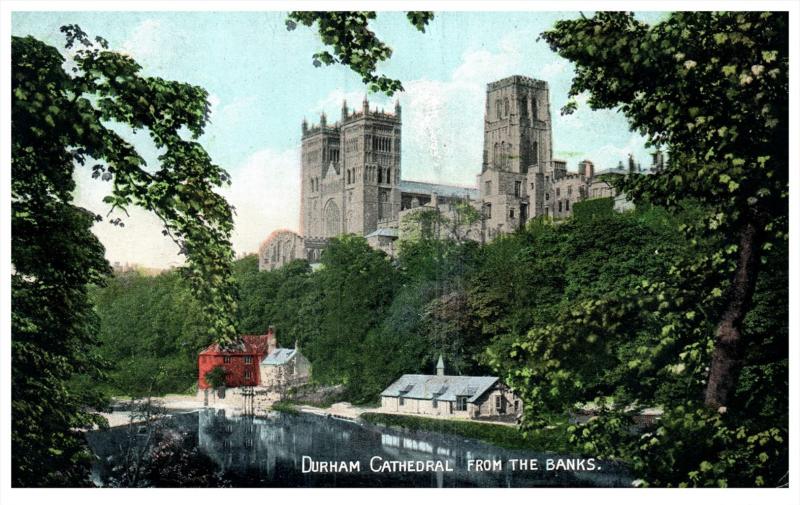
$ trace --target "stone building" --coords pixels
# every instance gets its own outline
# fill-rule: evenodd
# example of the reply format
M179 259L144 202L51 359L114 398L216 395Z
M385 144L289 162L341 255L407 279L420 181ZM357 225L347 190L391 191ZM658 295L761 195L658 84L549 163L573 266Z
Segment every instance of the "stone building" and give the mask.
M437 375L425 375L407 374L402 376L381 393L381 410L385 412L419 414L423 415L473 419L480 418L504 418L515 419L523 414L521 400L499 381L499 377L487 376L461 376L445 375L442 357L437 363Z
M311 375L311 365L307 358L302 355L297 345L293 349L287 348L276 348L260 362L260 386L267 388L280 390L291 387L301 385L307 383Z
M488 83L485 107L483 159L475 188L403 180L401 161L402 119L400 103L396 103L392 112L371 109L365 96L360 112L352 110L343 102L340 120L330 124L323 113L317 126L302 122L301 171L301 228L298 234L285 229L273 233L259 248L259 268L266 271L282 266L293 259L302 258L314 263L318 261L330 238L349 233L364 235L372 246L394 256L396 240L402 235L401 220L418 208L434 209L438 212L451 213L453 200L468 201L481 215L480 223L472 223L465 232L469 239L484 242L522 227L532 217L543 216L558 219L570 216L575 203L588 198L617 197L620 210L627 205L604 179L603 174L625 171L622 167L595 172L594 164L588 160L581 161L576 172L567 171L566 162L554 159L548 82L516 75ZM653 171L664 166L663 154L655 153L653 160ZM628 171L642 169L630 158Z

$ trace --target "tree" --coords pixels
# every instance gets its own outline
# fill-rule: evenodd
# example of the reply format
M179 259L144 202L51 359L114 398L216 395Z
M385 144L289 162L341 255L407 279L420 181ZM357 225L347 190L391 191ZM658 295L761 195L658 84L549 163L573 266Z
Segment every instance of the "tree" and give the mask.
M314 378L324 383L344 383L356 399L363 399L364 376L372 366L365 359L365 343L370 332L378 326L390 306L401 276L393 267L385 253L371 248L362 236L346 235L331 240L322 254L320 270L313 274L316 287L312 288L313 298L308 298L308 303L313 305L315 312L308 315L317 327L314 338L304 345L305 352L312 363Z
M294 30L298 23L310 27L316 23L318 32L324 44L332 47L333 53L327 50L315 53L311 59L315 67L339 63L347 66L362 77L363 82L374 92L382 91L391 97L395 92L403 90L401 82L383 75L377 75L377 64L388 59L393 50L380 40L369 28L369 22L377 17L375 11L294 11L289 14L286 23L287 30ZM407 12L408 21L417 29L423 33L434 13L425 11Z
M699 258L696 264L716 262L731 264L731 278L722 295L725 307L718 322L705 399L708 408L725 410L737 385L743 354L743 322L751 305L764 249L771 246L771 240L785 240L788 213L788 14L776 12L680 12L653 26L637 21L631 13L601 12L592 17L560 21L542 35L554 51L577 65L570 92L571 96L588 91L591 108L619 108L634 129L651 138L651 144L668 146L670 157L666 169L652 176L629 176L620 184L635 200L675 207L685 198L695 198L706 206L710 217L701 228L734 237L707 258ZM565 107L567 112L574 108L574 102Z
M183 271L204 308L208 335L221 343L235 341L235 291L230 272L232 209L213 189L229 181L227 173L213 163L198 141L208 118L207 92L199 87L139 74L141 68L131 57L108 50L107 42L98 36L93 41L76 25L63 26L67 50L77 46L68 64L58 50L31 37L12 37L12 295L13 305L12 328L12 438L13 484L20 486L88 485L89 454L80 430L103 422L85 408L101 406L101 399L65 387L75 374L99 379L104 363L96 356L96 317L87 299L87 284L101 283L109 270L102 247L89 229L96 217L72 204L74 169L91 170L94 177L111 182L113 188L105 201L119 211L136 204L158 215L164 223L164 234L173 238L188 261ZM148 132L159 151L159 166L148 168L134 147L107 125L115 122ZM113 222L123 227L124 221L114 217Z
M220 366L216 366L205 374L205 380L214 388L218 388L222 387L226 385L226 381L227 373L224 367Z

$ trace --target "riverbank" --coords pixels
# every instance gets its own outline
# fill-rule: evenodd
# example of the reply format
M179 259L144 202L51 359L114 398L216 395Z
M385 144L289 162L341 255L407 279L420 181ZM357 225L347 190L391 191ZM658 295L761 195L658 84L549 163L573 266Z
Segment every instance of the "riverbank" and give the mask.
M481 441L503 448L531 450L558 453L566 453L570 448L567 442L566 434L562 427L556 425L551 428L529 433L525 436L517 427L505 423L439 419L428 417L401 415L378 412L368 412L361 415L361 419L370 423L389 427L402 428L414 431L423 431L454 435Z
M494 421L444 419L420 415L403 415L382 411L380 407L359 407L343 401L324 407L294 403L290 401L277 401L270 407L273 411L289 413L305 413L354 420L360 420L373 424L416 431L422 431L453 435L482 441L502 448L560 453L567 452L570 448L567 442L565 431L558 421L548 428L523 435L514 423ZM151 399L154 408L167 415L190 412L208 407L196 396L174 394ZM129 404L130 400L117 400L114 404L114 411L110 413L102 413L110 427L126 425L132 421L132 412Z
M150 401L154 410L161 411L166 415L190 412L204 408L204 402L195 396L187 395L170 394L163 397L159 397L151 398ZM140 415L130 408L132 400L128 398L112 398L112 412L99 412L105 418L109 427L115 427L134 423L141 422Z

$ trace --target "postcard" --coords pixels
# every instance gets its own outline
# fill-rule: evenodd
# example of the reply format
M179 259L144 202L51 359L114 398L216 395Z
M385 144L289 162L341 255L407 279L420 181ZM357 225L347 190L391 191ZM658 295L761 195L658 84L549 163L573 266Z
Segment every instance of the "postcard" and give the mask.
M10 487L21 488L526 488L534 498L541 489L640 488L614 502L641 498L659 488L745 488L719 496L730 503L763 495L776 503L791 503L790 386L789 168L798 101L790 107L790 47L798 6L774 1L770 8L685 10L532 10L525 4L462 10L438 3L359 10L340 4L260 6L122 4L114 9L36 3L9 7L8 112L10 179L8 196L10 337L3 346L10 364Z

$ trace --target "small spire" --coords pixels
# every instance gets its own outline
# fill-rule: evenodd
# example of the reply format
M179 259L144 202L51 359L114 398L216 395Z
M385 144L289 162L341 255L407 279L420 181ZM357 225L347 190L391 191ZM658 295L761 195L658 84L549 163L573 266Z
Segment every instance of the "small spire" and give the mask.
M397 99L394 106L395 114L398 117L400 117L401 113L401 108L400 104L399 99Z
M362 103L363 111L365 114L369 112L369 102L366 94L365 93L364 98Z
M327 124L327 120L325 112L322 112L320 118L320 126L324 127Z
M437 376L444 376L444 366L443 357L441 353L440 353L436 367L437 371Z

